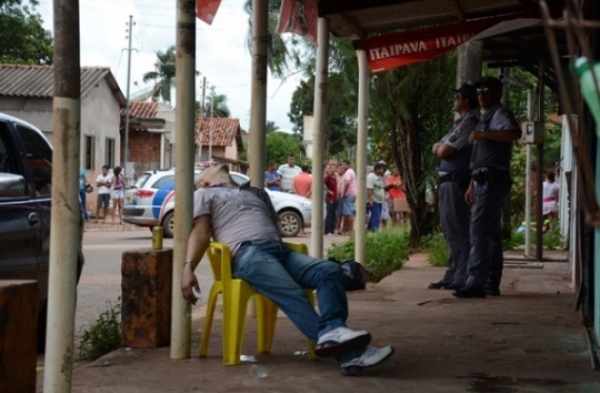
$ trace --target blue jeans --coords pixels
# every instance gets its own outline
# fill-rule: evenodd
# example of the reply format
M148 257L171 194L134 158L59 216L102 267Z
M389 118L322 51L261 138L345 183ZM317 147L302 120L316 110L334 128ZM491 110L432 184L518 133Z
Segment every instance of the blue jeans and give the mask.
M325 234L335 234L336 232L337 215L338 205L338 201L334 202L326 202L326 211L325 230Z
M368 226L368 230L372 232L376 232L379 230L381 222L382 204L380 203L373 203L373 205L368 209L370 213L370 216Z
M273 301L290 319L299 330L313 342L317 342L319 337L339 327L344 327L348 314L348 305L343 283L343 277L339 264L328 260L321 260L293 251L282 242L268 242L259 244L243 243L233 260L233 276L247 281L253 288ZM304 291L305 288L316 289L320 315L317 314ZM343 362L359 356L365 349L342 355L337 359Z
M89 217L86 206L86 193L85 189L80 189L79 193L80 197L80 200L83 212L84 218L86 220L90 219L89 218Z

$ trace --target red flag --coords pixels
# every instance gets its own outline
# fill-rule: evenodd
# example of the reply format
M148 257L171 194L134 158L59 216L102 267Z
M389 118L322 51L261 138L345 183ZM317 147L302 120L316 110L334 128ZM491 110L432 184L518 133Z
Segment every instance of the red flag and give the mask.
M220 4L222 0L196 0L196 17L211 26L214 19L219 8Z
M281 6L277 30L278 34L289 32L303 36L310 40L316 47L317 43L317 31L318 9L316 0L283 0Z
M408 31L363 39L364 47L366 51L369 65L371 72L379 72L416 63L433 59L450 51L486 29L504 20L516 19L520 16L527 16L528 14L513 15L483 19L446 26L417 30Z

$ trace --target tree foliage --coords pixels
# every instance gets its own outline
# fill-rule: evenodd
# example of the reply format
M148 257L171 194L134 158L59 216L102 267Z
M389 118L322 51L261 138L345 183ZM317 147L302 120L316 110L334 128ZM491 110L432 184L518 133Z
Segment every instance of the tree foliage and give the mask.
M212 98L212 105L211 102L211 97L206 97L205 102L203 108L203 116L206 117L225 118L229 118L231 114L230 110L227 103L227 96L223 94L215 94ZM211 104L212 106L212 114L211 111Z
M283 132L269 132L266 137L266 162L273 160L280 164L287 162L287 159L290 154L294 154L296 157L300 157L302 150L302 146L300 141L295 135Z
M155 70L147 72L143 75L143 82L154 81L156 87L152 98L154 102L161 98L166 103L171 103L171 89L175 86L176 54L175 46L171 46L165 51L156 51L157 61L155 64Z
M385 159L395 163L403 177L408 203L411 209L411 247L419 248L421 237L429 232L431 223L426 192L434 188L433 180L436 176L437 161L430 152L431 145L442 137L452 125L451 99L455 81L456 57L454 53L430 61L392 70L373 77L373 88L371 92L371 129L372 143L379 148L379 159Z
M37 0L0 0L0 63L27 64L51 64L53 56L53 42L51 33L43 28L41 16L36 12Z

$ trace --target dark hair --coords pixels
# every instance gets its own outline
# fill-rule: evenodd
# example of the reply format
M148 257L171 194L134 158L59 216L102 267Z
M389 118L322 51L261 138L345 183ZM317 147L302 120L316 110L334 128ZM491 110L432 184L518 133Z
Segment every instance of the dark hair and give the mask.
M309 166L308 164L302 164L301 166L301 170L304 172L309 172L310 167Z
M275 160L270 160L268 163L268 167L270 167L277 164Z
M290 158L295 158L295 155L293 154L289 154L288 156L288 160Z
M119 166L118 166L113 169L113 172L115 176L119 176L120 172L121 174L122 168Z
M553 172L548 172L547 174L547 178L550 182L554 182L555 180L555 173Z
M102 169L107 169L108 171L109 167L108 165L104 165L103 164Z
M384 169L387 167L384 164L380 163L376 163L374 166L374 171L376 171L380 169Z
M350 165L350 161L347 159L346 159L341 162L344 164Z

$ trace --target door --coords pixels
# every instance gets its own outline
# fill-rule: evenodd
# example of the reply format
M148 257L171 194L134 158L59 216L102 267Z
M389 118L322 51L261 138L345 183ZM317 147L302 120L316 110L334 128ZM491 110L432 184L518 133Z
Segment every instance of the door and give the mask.
M23 177L23 187L21 191L15 191L15 182L10 180L15 178L19 175L23 176L23 168L17 153L18 149L14 142L15 134L8 123L0 120L0 176L4 180L0 182L0 279L29 279L38 280L38 275L41 219L36 202L31 202L29 186Z

